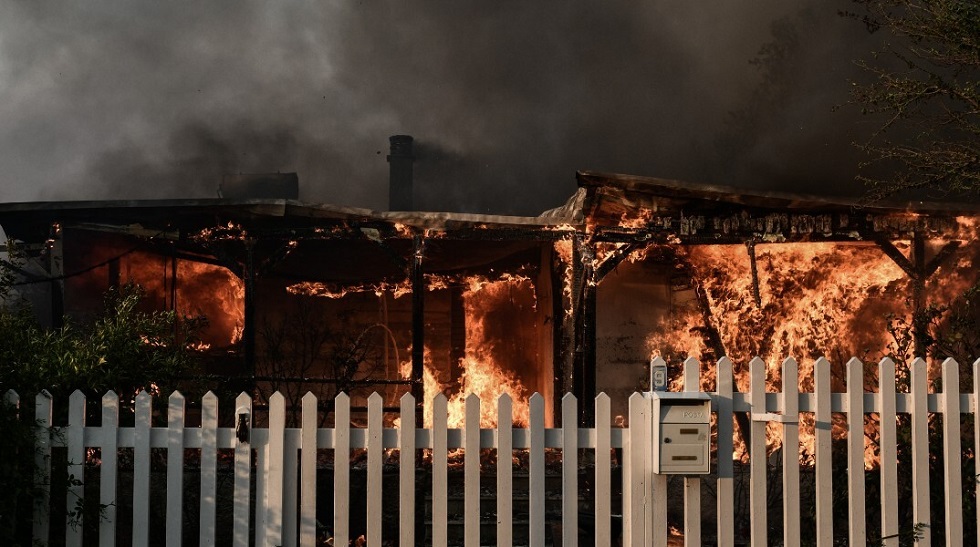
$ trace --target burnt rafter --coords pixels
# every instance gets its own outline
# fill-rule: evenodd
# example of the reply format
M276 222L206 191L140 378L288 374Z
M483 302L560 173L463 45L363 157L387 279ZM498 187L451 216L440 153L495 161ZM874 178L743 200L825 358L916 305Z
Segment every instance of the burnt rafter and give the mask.
M416 426L420 427L424 426L423 421L422 405L424 398L423 380L424 370L424 346L425 342L424 329L424 306L425 280L423 264L426 244L425 238L421 235L416 235L413 239L413 251L410 274L412 289L412 348L411 352L412 370L411 378L412 382L411 392L416 401Z
M894 245L886 236L876 236L874 239L875 243L879 246L886 256L890 258L912 279L918 278L918 273L913 262L894 246Z
M750 267L752 282L752 290L754 302L757 308L761 308L762 305L757 260L755 249L756 243L755 239L750 239L745 242L750 262Z
M925 276L928 277L935 273L938 269L960 246L962 242L955 240L947 243L940 249L934 257L925 264L924 271Z
M624 244L605 257L595 268L594 278L596 283L601 282L605 276L612 272L615 268L631 255L635 251L645 246L645 243L631 242Z
M930 260L925 261L923 256L915 256L911 259L903 254L887 237L880 236L873 239L880 249L913 280L925 280L937 271L945 261L949 259L962 244L958 239L947 242ZM922 241L921 235L915 240ZM917 255L920 253L912 253Z

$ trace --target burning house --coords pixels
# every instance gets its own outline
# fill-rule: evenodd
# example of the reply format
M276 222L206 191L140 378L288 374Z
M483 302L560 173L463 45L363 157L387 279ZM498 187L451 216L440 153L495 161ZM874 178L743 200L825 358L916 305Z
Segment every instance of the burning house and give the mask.
M927 327L915 312L934 302L950 302L975 281L975 208L923 203L893 208L774 193L757 193L634 176L579 172L577 193L563 206L534 217L521 217L411 211L411 189L393 187L391 212L300 202L293 175L266 176L281 189L276 193L249 198L254 179L240 176L225 180L221 199L200 200L27 203L0 205L0 224L31 261L44 264L44 272L24 271L24 285L45 288L44 316L55 324L64 314L82 320L100 307L102 294L110 287L133 281L145 288L150 306L209 319L199 349L213 373L229 376L261 392L282 391L298 397L310 389L324 399L345 390L357 404L373 390L384 393L389 407L407 390L426 400L442 390L462 417L462 394L474 392L489 401L505 391L513 396L519 422L531 393L541 392L552 409L566 391L588 400L601 391L612 396L614 414L625 414L626 395L644 386L650 356L664 355L674 362L690 354L708 362L726 354L742 367L756 354L770 361L791 355L808 364L816 356L875 358L896 350L922 354ZM411 180L411 142L392 140L391 166ZM896 345L895 335L904 324L911 344ZM494 423L493 408L484 408L486 425ZM701 386L711 389L714 381L705 375Z

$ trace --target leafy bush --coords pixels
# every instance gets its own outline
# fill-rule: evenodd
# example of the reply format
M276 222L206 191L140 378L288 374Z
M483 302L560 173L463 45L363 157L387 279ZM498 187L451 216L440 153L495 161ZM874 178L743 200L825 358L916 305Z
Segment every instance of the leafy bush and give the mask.
M173 389L180 375L190 373L196 368L193 353L187 351L188 346L198 341L197 334L203 324L203 318L178 318L174 312L143 311L140 304L145 293L138 287L130 285L107 293L104 313L90 325L79 325L68 322L62 328L47 330L38 325L28 309L0 308L0 396L11 388L22 396L22 408L33 408L34 395L47 388L57 402L65 402L73 390L80 389L96 404L107 390L115 390L123 404L130 401L143 389L156 393ZM33 503L44 503L34 488L36 431L32 410L19 417L13 405L1 404L0 409L0 428L5 439L0 445L0 529L0 545L29 545ZM76 479L53 470L51 477L64 477L69 482Z

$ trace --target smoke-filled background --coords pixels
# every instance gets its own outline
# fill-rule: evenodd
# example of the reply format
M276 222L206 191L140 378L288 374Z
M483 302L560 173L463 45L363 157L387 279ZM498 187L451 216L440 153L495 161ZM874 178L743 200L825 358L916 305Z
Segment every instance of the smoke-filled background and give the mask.
M867 56L879 38L837 12L849 8L849 0L666 2L499 1L495 2L170 2L94 0L64 3L7 0L0 7L0 202L38 200L212 197L223 173L298 171L303 200L382 209L387 208L387 136L401 132L417 137L416 185L420 208L531 215L560 204L575 190L575 170L599 170L784 191L853 194L863 191L853 180L859 157L849 144L874 126L853 108L833 109L847 101L848 80L862 77L852 60Z

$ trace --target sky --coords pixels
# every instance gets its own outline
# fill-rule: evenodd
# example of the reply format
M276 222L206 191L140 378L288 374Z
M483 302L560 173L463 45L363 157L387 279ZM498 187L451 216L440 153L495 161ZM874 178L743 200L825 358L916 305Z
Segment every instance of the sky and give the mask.
M533 214L562 204L575 190L576 170L605 171L760 189L853 196L864 191L854 180L859 157L853 145L875 125L847 103L849 82L862 77L853 60L868 56L878 38L837 11L850 8L851 0L715 0L711 2L544 1L314 2L94 0L66 3L6 0L0 8L0 202L90 199L213 198L223 173L298 172L302 200L385 210L387 206L388 135L409 134L416 138L416 197L422 209L505 214Z

